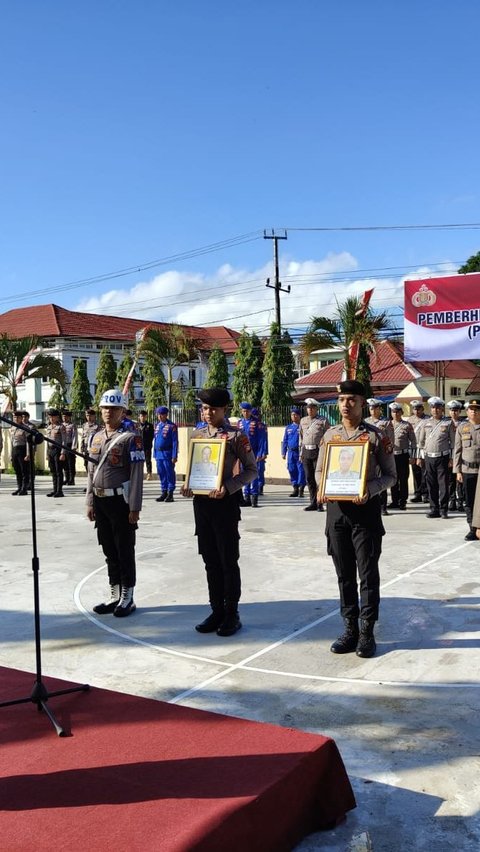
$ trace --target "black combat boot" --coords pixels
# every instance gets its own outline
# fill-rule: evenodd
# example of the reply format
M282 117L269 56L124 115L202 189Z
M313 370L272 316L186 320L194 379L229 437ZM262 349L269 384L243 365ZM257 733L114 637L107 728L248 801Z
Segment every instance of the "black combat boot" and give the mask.
M218 636L222 636L225 637L233 635L242 627L238 611L238 603L227 603L225 607L225 612L223 620L216 631Z
M293 498L294 497L298 497L299 495L299 489L298 485L294 485L293 487L293 491L288 496Z
M300 486L299 489L299 496L301 499L304 495L305 486Z
M118 605L120 600L120 585L110 585L110 597L108 601L97 605L92 608L94 612L101 615L113 613L113 612Z
M251 507L252 505L252 503L251 498L249 494L245 495L244 496L244 501L243 505L246 507Z
M211 603L212 611L205 620L195 626L195 630L200 633L215 633L222 623L225 617L225 609L223 604L213 605Z
M304 508L304 511L317 511L317 505L316 500L312 502L309 505Z
M350 653L356 650L359 636L358 618L344 618L345 632L337 638L330 648L331 652L338 654Z
M457 504L456 499L452 499L449 503L448 508L450 511L457 511Z
M162 491L161 495L157 498L156 497L156 502L162 502L166 501L168 494L168 492L166 491Z
M258 506L258 495L252 495L251 499L251 503L252 507L257 508Z
M174 502L173 491L169 491L165 500L166 503L169 503Z
M457 503L457 510L462 513L465 512L464 502L462 500L458 500Z
M465 541L475 541L477 540L476 533L474 529L470 529L470 530L464 538Z
M375 655L376 648L376 644L374 636L374 628L375 622L371 620L360 619L360 632L356 649L356 656L363 658L369 658Z

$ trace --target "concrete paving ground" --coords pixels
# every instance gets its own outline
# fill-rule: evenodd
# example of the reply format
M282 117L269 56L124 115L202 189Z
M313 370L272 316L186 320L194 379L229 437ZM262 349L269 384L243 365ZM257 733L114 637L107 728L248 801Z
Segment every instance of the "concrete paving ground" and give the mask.
M193 534L192 502L178 497L172 505L157 504L158 484L146 482L144 507L137 542L138 582L136 594L137 612L126 620L94 616L91 607L105 596L106 574L92 524L85 518L81 484L67 489L65 500L45 499L51 482L39 476L36 501L41 581L43 672L47 675L332 736L340 749L356 795L358 807L336 831L309 836L297 848L303 852L426 850L478 850L480 846L480 774L478 723L480 704L480 543L465 543L466 516L453 515L447 520L425 518L425 506L414 505L387 518L381 567L382 587L381 619L376 632L379 652L372 660L330 654L329 646L340 630L336 577L325 547L324 514L302 512L305 501L289 499L287 486L268 486L258 509L243 509L241 552L243 591L241 614L244 628L232 638L200 635L192 627L207 613L204 572ZM3 475L0 487L1 525L0 576L1 580L0 665L34 671L30 498L11 496L13 478Z

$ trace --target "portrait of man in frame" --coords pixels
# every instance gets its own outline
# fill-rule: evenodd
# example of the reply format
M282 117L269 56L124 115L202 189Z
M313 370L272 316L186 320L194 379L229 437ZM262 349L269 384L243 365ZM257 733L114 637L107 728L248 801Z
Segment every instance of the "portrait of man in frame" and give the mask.
M190 442L185 485L195 494L209 494L212 490L221 488L225 453L225 441L221 439L209 438L192 438Z

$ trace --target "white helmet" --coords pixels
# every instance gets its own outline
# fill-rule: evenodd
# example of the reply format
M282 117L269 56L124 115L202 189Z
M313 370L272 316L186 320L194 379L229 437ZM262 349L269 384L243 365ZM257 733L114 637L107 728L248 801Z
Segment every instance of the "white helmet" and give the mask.
M117 388L107 390L103 393L100 399L99 406L100 408L109 407L118 407L126 409L128 407L126 398L120 390Z

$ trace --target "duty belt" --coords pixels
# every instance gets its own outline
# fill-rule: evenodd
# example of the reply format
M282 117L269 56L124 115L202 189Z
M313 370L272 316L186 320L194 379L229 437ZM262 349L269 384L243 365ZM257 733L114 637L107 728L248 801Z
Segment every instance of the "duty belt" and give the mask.
M410 450L406 449L401 449L403 450L395 450L393 451L394 455L408 454Z
M98 497L104 497L119 496L119 495L123 496L123 487L115 488L111 488L107 489L97 488L93 487L93 493Z
M450 451L446 449L446 451L435 453L426 453L426 456L430 458L436 458L450 455Z
M304 449L309 450L314 450L318 449L318 446L316 445L304 445Z

